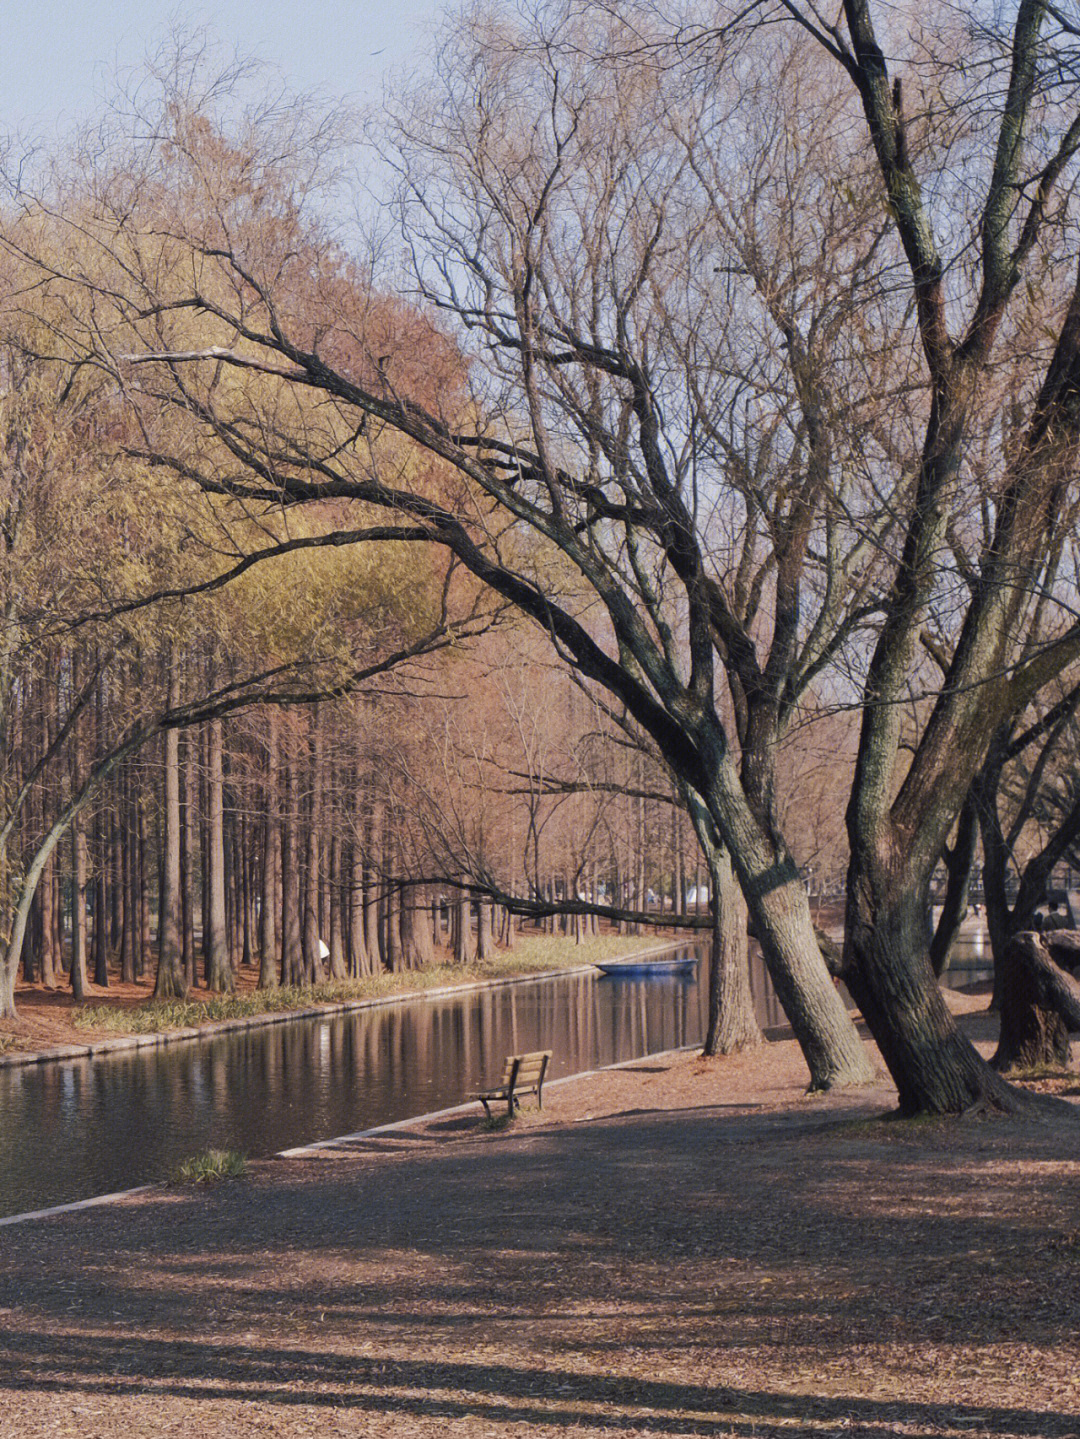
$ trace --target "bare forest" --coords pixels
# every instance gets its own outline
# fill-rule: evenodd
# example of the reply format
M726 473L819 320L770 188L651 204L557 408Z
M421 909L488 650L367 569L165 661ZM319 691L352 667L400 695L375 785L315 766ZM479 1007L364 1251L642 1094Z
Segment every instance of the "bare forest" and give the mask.
M184 40L67 150L10 164L0 243L0 1012L18 1014L17 987L71 990L77 1002L142 981L160 1002L199 991L308 986L490 957L530 931L585 937L688 930L712 943L712 1051L759 1043L747 982L750 942L760 950L817 1090L862 1086L874 1075L849 997L886 1063L905 1113L1034 1112L1040 1104L1005 1073L1064 1053L1080 1019L1076 943L1035 935L1049 893L1078 858L1080 283L1077 274L1080 22L1039 0L970 9L846 1L826 18L815 7L476 3L445 20L428 69L366 117L284 96ZM941 995L939 976L975 892L986 908L1004 1035L995 1067L964 1036ZM377 195L354 179L365 164L378 167Z

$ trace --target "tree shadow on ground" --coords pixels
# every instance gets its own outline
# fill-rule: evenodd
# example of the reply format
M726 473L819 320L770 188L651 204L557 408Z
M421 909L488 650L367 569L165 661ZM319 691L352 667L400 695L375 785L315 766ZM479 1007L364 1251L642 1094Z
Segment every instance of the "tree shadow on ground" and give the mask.
M839 1424L846 1435L889 1436L901 1425L906 1435L961 1428L1018 1436L1076 1435L1076 1414L982 1404L933 1404L852 1397L799 1396L760 1389L658 1381L516 1365L373 1358L302 1349L111 1336L49 1335L44 1345L38 1333L16 1330L4 1336L10 1361L24 1366L22 1373L4 1382L7 1389L61 1390L86 1393L228 1399L285 1406L309 1406L434 1418L473 1416L486 1422L527 1423L605 1430L632 1428L634 1433L762 1435L764 1424L804 1439L834 1434Z
M1076 1436L1080 1424L1054 1402L1075 1366L1080 1258L1065 1242L1080 1222L1080 1171L1073 1129L1012 1121L882 1125L817 1102L762 1114L710 1108L629 1116L383 1154L334 1154L322 1163L281 1161L256 1167L253 1178L206 1194L155 1197L9 1230L0 1242L0 1305L19 1316L0 1347L0 1389L228 1398L277 1405L330 1403L375 1414L484 1418L490 1427L515 1423L661 1434L848 1434L935 1433L974 1427L980 1434ZM945 1400L922 1373L896 1378L928 1350L959 1357L983 1376ZM1012 1377L1002 1356L1019 1351L1045 1374L1046 1409ZM845 1396L804 1398L783 1389L812 1388L813 1372L844 1377ZM858 1393L874 1352L891 1397ZM496 1356L490 1365L467 1357L477 1345Z

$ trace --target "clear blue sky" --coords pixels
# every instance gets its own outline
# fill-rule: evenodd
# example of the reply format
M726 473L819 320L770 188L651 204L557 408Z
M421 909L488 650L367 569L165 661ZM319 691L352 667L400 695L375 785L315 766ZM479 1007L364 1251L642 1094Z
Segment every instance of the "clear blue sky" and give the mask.
M440 0L231 0L195 0L181 7L173 0L32 0L5 5L0 52L0 135L16 133L47 140L95 117L115 69L138 66L178 22L186 28L201 28L227 49L268 62L281 72L289 88L362 102L378 99L385 70L409 64L424 47L427 28L443 6Z

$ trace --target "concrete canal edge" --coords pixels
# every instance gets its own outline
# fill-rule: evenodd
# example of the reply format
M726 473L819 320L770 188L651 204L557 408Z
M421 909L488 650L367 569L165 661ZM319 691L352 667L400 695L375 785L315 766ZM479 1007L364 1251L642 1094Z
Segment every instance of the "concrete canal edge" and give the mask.
M0 1054L0 1069L90 1058L125 1051L154 1048L192 1040L208 1040L223 1034L270 1026L302 1019L325 1018L366 1009L420 1000L441 999L518 984L591 973L596 970L596 964L588 963L561 969L496 977L457 984L315 1005L301 1009L283 1010L146 1034L134 1034L41 1050ZM695 940L683 938L617 957L628 961L686 946Z
M125 1190L9 1216L0 1217L0 1228L101 1206L144 1193L163 1186L152 1184L147 1184Z

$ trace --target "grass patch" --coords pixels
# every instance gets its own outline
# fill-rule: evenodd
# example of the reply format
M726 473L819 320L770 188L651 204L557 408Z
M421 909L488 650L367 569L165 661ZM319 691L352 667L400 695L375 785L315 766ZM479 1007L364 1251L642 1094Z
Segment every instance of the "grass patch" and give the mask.
M519 936L514 950L500 951L482 968L482 977L565 968L626 956L674 943L686 943L685 939L670 939L663 935L627 936L605 934L587 937L580 945L561 935L530 934Z
M501 950L484 963L474 961L464 965L442 964L414 970L302 987L281 987L234 995L213 995L197 999L148 1002L132 1009L103 1004L82 1006L74 1011L73 1022L77 1028L129 1034L154 1033L219 1021L306 1009L314 1005L424 992L430 989L482 980L570 968L659 946L663 938L597 935L578 945L563 936L522 935L513 950Z
M246 1168L246 1157L238 1151L210 1149L181 1162L173 1177L173 1182L179 1184L211 1184L242 1176Z
M1077 1078L1076 1072L1066 1067L1045 1063L1025 1068L1014 1068L1003 1072L1003 1077L1011 1082L1018 1081L1032 1081L1048 1079L1072 1080Z
M0 1033L0 1055L17 1047L17 1041L15 1036L4 1033Z
M514 1122L514 1118L506 1109L495 1113L484 1115L481 1121L481 1127L487 1132L498 1132L510 1128Z

